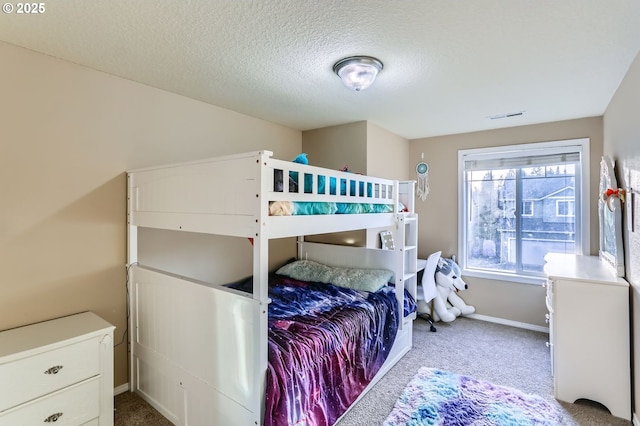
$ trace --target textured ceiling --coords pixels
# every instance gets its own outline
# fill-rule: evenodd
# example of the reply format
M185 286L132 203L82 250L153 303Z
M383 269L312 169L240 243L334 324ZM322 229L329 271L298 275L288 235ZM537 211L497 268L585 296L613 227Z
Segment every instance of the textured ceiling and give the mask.
M27 16L14 13L0 15L0 40L276 123L305 130L367 119L405 138L415 138L601 115L640 48L640 0L369 0L275 1L225 0L200 1L192 0L58 0L46 2L44 14ZM374 86L363 92L349 92L331 70L338 59L357 54L375 56L385 64ZM525 111L521 116L490 121L489 116Z

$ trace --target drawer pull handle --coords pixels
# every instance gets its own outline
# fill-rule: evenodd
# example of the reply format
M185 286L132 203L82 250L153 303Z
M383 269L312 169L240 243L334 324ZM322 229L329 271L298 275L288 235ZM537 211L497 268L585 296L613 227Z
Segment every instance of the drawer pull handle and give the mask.
M46 374L52 374L54 375L58 373L63 367L64 366L59 365L58 366L54 366L48 369L43 373Z
M51 415L44 420L44 422L48 423L55 422L64 414L62 413L56 413Z

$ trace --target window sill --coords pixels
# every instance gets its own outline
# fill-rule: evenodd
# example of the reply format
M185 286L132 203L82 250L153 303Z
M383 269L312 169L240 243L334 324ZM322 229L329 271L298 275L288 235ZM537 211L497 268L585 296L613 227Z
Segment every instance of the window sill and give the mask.
M525 284L542 285L546 280L544 276L529 276L513 274L492 272L469 269L465 269L461 272L463 276L473 277L511 282Z

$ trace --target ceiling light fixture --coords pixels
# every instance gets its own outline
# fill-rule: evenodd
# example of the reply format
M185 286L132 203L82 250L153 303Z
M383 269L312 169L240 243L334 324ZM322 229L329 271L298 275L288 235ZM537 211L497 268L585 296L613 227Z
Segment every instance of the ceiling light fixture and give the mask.
M342 59L334 64L333 70L342 80L345 86L356 91L360 91L369 87L374 81L376 77L383 67L382 62L374 57L366 56L353 56Z

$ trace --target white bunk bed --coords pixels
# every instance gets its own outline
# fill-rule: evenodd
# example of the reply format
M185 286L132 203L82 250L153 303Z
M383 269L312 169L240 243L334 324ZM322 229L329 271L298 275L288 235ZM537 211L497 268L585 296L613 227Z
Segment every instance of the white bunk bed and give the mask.
M138 393L176 425L262 425L264 420L265 377L268 363L267 349L268 315L268 277L269 239L298 236L298 258L312 260L332 266L388 269L394 272L395 291L402 320L392 349L385 363L362 395L379 380L412 346L412 315L404 316L402 312L405 295L404 277L407 264L402 250L339 246L305 242L301 236L361 229L402 228L407 215L413 216L413 186L401 182L358 175L274 159L269 150L138 170L128 172L128 251L130 311L130 372L131 390ZM159 270L138 263L138 227L163 229L250 238L253 244L253 294ZM388 213L293 216L269 216L269 205L274 202L316 202L361 203L392 206ZM320 181L348 188L346 193L318 193ZM289 192L288 176L298 173L300 192ZM409 213L398 212L399 201L410 209ZM285 177L283 185L278 184L278 174ZM314 183L302 189L303 180ZM415 286L409 291L415 297Z

